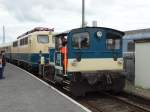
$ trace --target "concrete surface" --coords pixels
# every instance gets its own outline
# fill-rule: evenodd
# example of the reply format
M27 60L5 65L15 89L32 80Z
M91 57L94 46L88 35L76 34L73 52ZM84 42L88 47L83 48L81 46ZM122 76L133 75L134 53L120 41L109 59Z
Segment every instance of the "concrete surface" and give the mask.
M5 69L5 74L4 72L5 79L1 80L0 81L0 112L85 112L85 110L84 110L61 95L49 87L45 85L36 79L19 69L12 65L8 64L7 65Z
M130 94L133 94L144 98L150 100L150 89L146 89L138 87L137 87L132 83L130 81L126 80L126 85L124 90L126 90L124 91Z

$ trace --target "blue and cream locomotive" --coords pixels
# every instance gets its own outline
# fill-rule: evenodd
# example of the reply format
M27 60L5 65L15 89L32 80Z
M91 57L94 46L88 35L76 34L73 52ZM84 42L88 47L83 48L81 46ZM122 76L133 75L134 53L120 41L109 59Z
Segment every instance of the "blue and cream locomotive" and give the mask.
M0 47L0 51L3 47L3 49L6 53L6 57L8 61L13 63L19 66L21 66L29 70L33 70L37 71L38 69L38 68L40 57L41 54L45 59L45 62L48 62L48 56L49 56L48 52L48 48L52 46L54 46L52 42L52 39L53 29L46 28L42 27L37 27L25 33L18 37L16 41L14 41L10 44L8 44L2 47Z
M56 83L62 84L64 89L70 91L73 95L78 96L84 95L86 92L95 91L110 91L119 92L123 90L125 83L125 78L123 74L123 69L122 46L122 38L125 34L123 32L112 29L101 27L87 27L83 28L79 28L75 29L65 32L57 34L53 36L53 42L55 43L55 47L53 47L49 48L49 67L50 68L46 69L44 77L49 80Z

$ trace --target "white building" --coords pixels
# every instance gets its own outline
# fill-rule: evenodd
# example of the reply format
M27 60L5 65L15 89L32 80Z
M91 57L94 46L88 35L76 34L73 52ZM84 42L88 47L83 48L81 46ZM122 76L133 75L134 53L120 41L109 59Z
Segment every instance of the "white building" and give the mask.
M150 37L148 40L148 38L146 39L141 39L135 40L135 86L144 88L145 89L150 89Z

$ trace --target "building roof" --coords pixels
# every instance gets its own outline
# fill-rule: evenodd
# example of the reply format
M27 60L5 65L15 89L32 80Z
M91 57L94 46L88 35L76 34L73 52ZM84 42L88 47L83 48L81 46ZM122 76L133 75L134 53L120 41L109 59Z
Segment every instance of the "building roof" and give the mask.
M150 32L150 28L146 28L148 29L141 29L133 30L125 31L125 32L128 36L130 34L143 33Z
M141 29L135 30L125 31L125 36L122 38L129 39L139 39L146 38L150 38L150 28L146 28L148 29Z
M139 39L135 39L135 41L134 39L135 43L149 43L150 42L150 38L143 38Z

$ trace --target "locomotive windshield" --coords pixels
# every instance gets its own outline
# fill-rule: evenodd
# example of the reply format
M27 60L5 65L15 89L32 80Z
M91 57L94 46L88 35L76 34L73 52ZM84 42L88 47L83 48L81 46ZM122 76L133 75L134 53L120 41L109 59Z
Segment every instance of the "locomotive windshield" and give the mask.
M106 45L107 49L112 50L116 50L121 48L121 37L117 35L113 34L108 34L108 38L106 40Z
M77 33L73 34L72 40L72 44L73 48L77 49L84 48L89 48L89 33L88 32L84 32L82 33Z
M117 39L111 38L113 39L107 39L107 43L106 41L107 45L107 49L111 49L109 50L114 49L120 49L121 45L121 39Z
M38 42L41 43L49 43L49 36L47 35L38 35L37 38Z
M55 38L55 44L56 50L59 50L63 47L67 45L67 35L61 35L53 38Z

